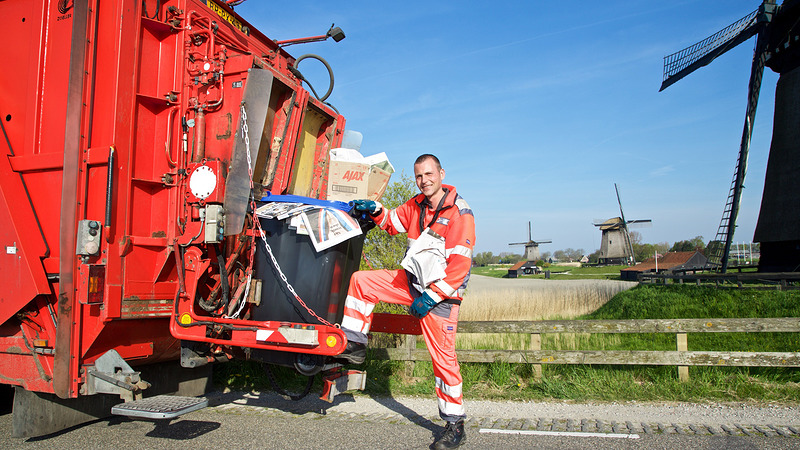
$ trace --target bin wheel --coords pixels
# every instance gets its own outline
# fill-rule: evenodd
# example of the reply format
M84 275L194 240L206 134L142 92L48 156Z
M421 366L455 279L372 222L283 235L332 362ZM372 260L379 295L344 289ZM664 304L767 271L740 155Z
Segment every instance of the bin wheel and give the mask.
M319 355L303 354L297 354L294 364L294 368L302 375L311 376L315 375L322 370L324 363L323 357Z

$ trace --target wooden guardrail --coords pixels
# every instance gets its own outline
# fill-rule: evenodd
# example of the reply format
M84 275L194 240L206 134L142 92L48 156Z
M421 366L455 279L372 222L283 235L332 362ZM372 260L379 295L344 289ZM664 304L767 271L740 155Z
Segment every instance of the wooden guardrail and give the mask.
M678 376L683 382L689 379L688 366L788 367L800 367L800 352L744 352L722 351L688 351L688 333L775 332L800 333L800 318L764 318L730 319L654 319L632 320L572 320L465 322L459 322L458 333L517 333L530 335L529 350L457 350L459 362L490 362L501 361L533 364L535 377L540 380L542 364L662 365L678 367ZM676 351L599 350L553 350L541 349L541 335L551 333L579 333L602 334L639 333L673 334L676 339ZM417 349L415 336L408 336L401 347L374 349L378 358L403 361L429 361L427 348Z

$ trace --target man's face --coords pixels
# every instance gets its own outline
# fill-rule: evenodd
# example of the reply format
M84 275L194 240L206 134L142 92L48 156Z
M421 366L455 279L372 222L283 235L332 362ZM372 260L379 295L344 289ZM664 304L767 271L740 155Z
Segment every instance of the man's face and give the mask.
M427 159L419 163L414 165L415 181L421 193L429 199L436 199L442 191L442 181L445 175L444 169L437 168L437 166L433 159Z

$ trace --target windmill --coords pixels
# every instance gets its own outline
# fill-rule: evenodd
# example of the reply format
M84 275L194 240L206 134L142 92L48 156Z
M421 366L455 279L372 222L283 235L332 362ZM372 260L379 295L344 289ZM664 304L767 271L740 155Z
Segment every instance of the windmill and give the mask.
M536 241L532 239L531 223L529 220L528 225L529 238L527 242L513 243L508 244L511 245L525 245L525 252L524 256L527 261L535 261L539 260L540 256L538 245L542 244L551 243L553 242L550 240L540 240Z
M635 264L635 258L629 230L629 224L637 224L634 226L645 226L651 223L651 219L626 220L624 214L617 184L614 184L620 211L620 217L614 217L603 222L595 221L594 226L599 227L602 233L601 246L599 260L600 264Z
M779 6L772 0L765 0L758 9L704 40L664 58L664 75L661 91L755 35L756 41L749 82L747 107L736 167L721 221L714 240L709 246L708 258L722 273L727 270L731 245L735 229L746 172L749 149L764 68L768 67L779 74L776 91L775 110L772 139L766 172L764 190L754 240L761 243L761 259L759 265L760 271L795 271L800 266L800 178L796 175L800 165L800 135L797 125L800 121L800 112L796 105L800 103L800 42L797 37L800 30L800 0L786 0Z

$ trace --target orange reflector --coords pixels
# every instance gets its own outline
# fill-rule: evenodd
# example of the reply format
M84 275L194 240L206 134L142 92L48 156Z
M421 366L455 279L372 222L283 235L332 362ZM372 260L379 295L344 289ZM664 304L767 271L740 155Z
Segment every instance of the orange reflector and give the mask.
M332 336L328 336L326 340L326 343L328 347L335 347L337 344L337 340L336 336L330 335Z
M33 342L33 346L36 347L47 347L48 345L48 341L45 339L34 339Z
M92 304L103 303L104 298L105 276L106 269L104 265L91 265L89 268L89 272L87 289L88 297L88 303Z
M180 323L183 325L188 325L192 323L192 319L190 315L191 314L185 313L180 316Z

